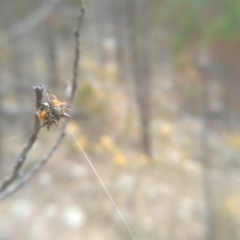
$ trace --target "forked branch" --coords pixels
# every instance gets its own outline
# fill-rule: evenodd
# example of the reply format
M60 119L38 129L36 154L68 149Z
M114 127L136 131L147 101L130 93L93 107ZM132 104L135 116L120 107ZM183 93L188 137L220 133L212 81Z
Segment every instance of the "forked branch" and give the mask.
M37 163L27 172L24 174L20 174L23 166L27 158L27 154L31 149L37 138L39 132L42 126L39 122L38 118L35 114L35 121L33 130L29 138L28 142L22 151L17 159L11 175L6 178L3 182L0 188L0 202L8 196L14 193L21 187L27 183L42 167L50 158L57 149L64 138L65 134L66 125L64 123L60 134L53 145L49 150L45 157L44 157ZM77 28L75 32L75 54L73 70L73 77L70 86L69 103L72 104L75 94L77 87L77 83L79 71L78 71L80 55L80 38L81 28L85 10L84 9L83 0L80 0L80 11L77 24ZM37 110L41 101L43 96L42 95L43 91L45 90L43 85L35 86L34 88L36 95L36 108Z
M0 188L0 193L4 190L11 184L20 176L20 172L23 165L27 157L28 152L30 151L37 138L37 136L41 127L41 126L39 123L39 121L36 115L35 116L35 120L34 127L30 136L29 137L28 142L18 157L17 156L16 162L11 175L6 178L2 184ZM34 87L34 88L36 95L36 108L38 108L39 104L40 100L41 102L42 96L43 86L41 85L42 86Z

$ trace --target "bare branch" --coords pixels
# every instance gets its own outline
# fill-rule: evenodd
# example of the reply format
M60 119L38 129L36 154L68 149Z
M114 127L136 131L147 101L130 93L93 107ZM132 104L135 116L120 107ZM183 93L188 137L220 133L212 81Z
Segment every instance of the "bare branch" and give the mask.
M27 157L27 155L30 150L35 142L37 138L38 133L41 127L41 126L36 115L35 116L35 120L34 127L32 133L29 138L27 145L24 148L21 153L17 158L16 163L13 170L12 174L6 178L0 188L0 192L1 192L5 189L19 177L19 174L22 167ZM34 88L36 95L36 108L37 108L40 101L41 101L42 97L43 86L38 86L40 87L34 87Z
M39 123L38 119L35 115L35 123L33 132L29 139L27 146L23 150L19 157L15 167L11 176L6 179L0 189L0 202L8 196L14 193L21 187L27 183L42 167L50 158L62 141L65 135L66 126L64 123L60 134L53 146L51 147L46 156L33 166L24 176L20 177L19 172L24 163L28 152L31 148L37 137L37 135L41 127ZM82 0L80 0L80 14L78 20L77 29L75 32L76 45L75 48L75 56L73 72L73 78L71 84L70 99L70 103L72 103L77 87L78 70L80 55L80 32L82 24L84 12L84 8ZM41 86L34 87L36 94L36 108L38 108L42 98L42 92L45 90L42 84ZM14 180L19 179L16 181Z
M74 98L77 86L77 80L79 72L78 71L80 55L81 54L80 50L80 42L81 40L80 31L82 24L85 11L84 5L82 0L80 0L80 11L78 19L77 27L75 31L75 57L73 69L73 78L71 82L71 88L69 96L69 97L71 104Z
M16 182L9 187L4 191L2 193L0 190L0 201L12 194L14 193L29 181L43 166L50 158L55 151L58 147L62 141L65 135L65 130L66 126L65 125L62 129L61 133L55 143L52 147L48 152L44 158L33 166L27 173Z

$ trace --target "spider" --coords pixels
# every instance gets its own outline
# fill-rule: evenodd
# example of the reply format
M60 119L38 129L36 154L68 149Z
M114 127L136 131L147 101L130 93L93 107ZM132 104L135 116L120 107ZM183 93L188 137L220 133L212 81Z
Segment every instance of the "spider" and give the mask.
M57 127L59 120L63 117L69 117L71 116L66 113L72 109L69 109L67 103L65 102L61 102L55 95L46 92L47 97L44 97L40 103L36 113L40 123L43 126L47 126L47 130L49 130L52 125L55 124Z

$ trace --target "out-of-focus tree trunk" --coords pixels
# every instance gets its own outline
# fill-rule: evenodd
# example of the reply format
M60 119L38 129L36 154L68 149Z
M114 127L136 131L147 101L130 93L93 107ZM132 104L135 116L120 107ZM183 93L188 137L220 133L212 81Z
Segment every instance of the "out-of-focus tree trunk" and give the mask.
M204 61L199 63L199 70L202 77L203 83L202 107L202 119L203 123L201 135L201 150L202 154L201 158L202 162L202 173L203 195L205 206L205 217L204 221L205 227L205 240L212 240L216 239L216 234L214 214L213 194L211 184L210 172L211 168L210 163L210 154L208 134L209 124L210 119L209 116L209 108L210 98L209 93L210 95L209 89L210 85L208 72L209 70L209 59L205 59Z
M2 176L3 172L3 150L2 143L3 137L2 139L3 131L3 124L0 124L0 176ZM2 95L2 88L0 88L0 114L1 122L3 122L3 121L2 106L3 108L2 103L3 98ZM2 79L0 75L0 86L3 86Z
M96 21L97 45L97 57L101 65L105 65L107 61L107 56L103 46L104 44L104 39L106 36L106 19L108 15L107 11L106 10L106 1L102 0L99 0L94 4Z
M15 85L14 83L14 90L16 95L21 99L22 95L23 89L25 89L25 86L23 86L24 73L23 66L22 62L23 64L21 53L21 42L15 41L10 41L13 51L13 61L12 70L16 83Z
M203 167L202 171L203 189L203 194L205 205L205 234L205 240L214 240L215 238L214 214L214 212L212 200L212 193L210 175L209 157L208 136L207 129L206 125L204 125L202 131L201 141L202 161Z
M51 25L51 18L49 17L46 22L45 26L46 30L46 45L45 43L47 50L47 64L48 64L47 68L48 70L50 83L52 87L53 88L57 86L59 82L59 80L57 72L57 66L56 45L54 39L53 29Z
M128 0L128 13L129 35L130 55L134 82L136 94L136 99L139 112L141 128L141 133L142 147L144 152L151 158L151 149L150 126L150 116L151 112L150 107L151 82L150 73L149 49L148 42L149 36L148 32L149 28L149 21L150 1L146 1Z
M129 79L129 74L128 53L128 48L129 50L128 44L127 33L128 29L127 22L127 4L124 0L120 2L114 2L110 5L111 9L112 16L110 17L114 20L112 20L112 24L114 25L114 37L115 35L117 45L116 46L116 62L118 65L119 73L118 77L121 82L126 81Z

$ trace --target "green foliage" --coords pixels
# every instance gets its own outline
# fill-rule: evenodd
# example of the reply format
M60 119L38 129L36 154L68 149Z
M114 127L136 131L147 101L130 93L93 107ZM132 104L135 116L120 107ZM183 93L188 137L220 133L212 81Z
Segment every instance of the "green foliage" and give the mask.
M182 16L182 17L179 22L179 28L177 36L174 39L172 45L174 52L178 52L182 49L186 47L186 45L190 43L193 39L193 37L197 35L198 33L198 29L199 29L196 17L197 17L195 11L188 11L186 15Z
M170 25L171 28L174 29L174 35L172 43L172 46L174 53L177 53L185 48L190 44L196 40L196 39L201 33L200 14L203 7L203 1L180 0L181 1L172 1L166 2L166 6L168 10L168 14L164 15L166 26ZM162 7L165 9L165 6Z
M174 1L166 2L166 6L168 14L165 15L165 24L172 29L174 34L172 45L174 53L179 53L180 51L192 46L194 44L206 44L210 46L216 42L220 41L230 45L234 41L240 38L240 1L236 0L221 0L217 2L209 1L203 1L180 0L178 1Z
M222 0L222 8L220 12L212 22L210 22L208 27L206 27L206 34L210 36L209 37L211 41L212 42L220 40L229 41L231 42L231 40L237 37L239 38L240 36L240 2L235 0Z
M98 115L102 115L104 113L105 109L103 104L100 99L99 95L97 91L94 87L93 85L88 82L86 82L80 86L78 94L77 94L75 102L77 106L88 110L94 114Z

